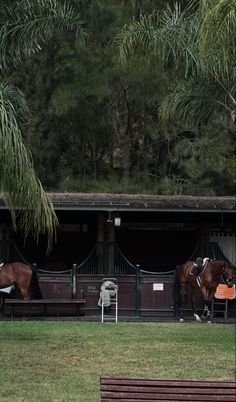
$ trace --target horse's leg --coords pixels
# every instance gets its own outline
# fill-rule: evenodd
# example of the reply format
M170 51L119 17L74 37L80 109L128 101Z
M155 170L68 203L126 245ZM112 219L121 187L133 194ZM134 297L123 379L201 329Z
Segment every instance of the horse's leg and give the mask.
M204 304L204 308L201 317L203 318L207 318L208 322L210 319L210 302L210 298L209 298L212 292L208 292L210 291L204 287L202 287L201 290L202 296L203 294Z
M208 301L207 317L207 322L210 323L211 323L211 301Z
M27 288L23 288L19 286L19 288L24 300L29 300L29 296L28 289Z
M180 284L179 293L179 306L180 320L178 321L183 322L184 322L184 309L185 293L185 282L181 282Z
M18 283L17 284L22 296L24 300L28 300L29 298L29 288L32 276L32 274L26 278L23 279L25 280L18 281Z
M207 303L207 316L206 314L207 322L210 323L211 323L211 317L212 313L211 315L212 304L212 300L215 294L216 288L209 290L208 295L208 299L206 303Z
M28 283L24 284L26 283L23 284L21 283L17 283L17 287L18 287L22 296L24 300L28 300L29 299L29 295L28 288L29 284Z
M196 292L195 288L192 288L191 297L191 301L193 313L196 320L196 321L201 322L201 318L199 316L197 312L196 305Z
M202 318L206 318L209 323L211 322L211 307L210 304L212 303L207 300L206 301L205 299L204 304L205 302L203 312L201 316Z
M201 316L202 318L206 318L208 315L209 307L208 306L208 302L206 299L204 302L204 308Z

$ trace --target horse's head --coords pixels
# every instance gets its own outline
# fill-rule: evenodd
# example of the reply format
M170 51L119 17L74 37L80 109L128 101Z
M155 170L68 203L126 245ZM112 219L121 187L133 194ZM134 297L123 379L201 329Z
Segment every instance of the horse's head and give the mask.
M223 264L223 268L222 277L224 281L229 288L233 287L233 270L232 266L228 262L224 262Z

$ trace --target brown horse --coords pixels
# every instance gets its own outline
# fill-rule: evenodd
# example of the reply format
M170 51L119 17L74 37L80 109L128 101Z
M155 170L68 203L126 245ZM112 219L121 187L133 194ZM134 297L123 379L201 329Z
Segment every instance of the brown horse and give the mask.
M33 270L31 266L20 262L15 262L11 263L7 263L0 266L0 281L1 303L1 307L2 313L4 310L4 297L5 293L1 292L1 289L6 288L11 286L15 286L19 289L23 299L25 300L29 299L30 286L33 281L35 296L35 298L42 298L36 274Z
M196 306L196 296L199 290L203 298L205 306L202 314L202 318L206 317L208 322L210 322L211 310L211 303L216 291L218 285L221 282L225 283L228 287L233 287L233 274L231 264L225 261L213 261L209 260L203 268L203 269L199 276L195 277L194 272L193 274L194 261L189 261L179 267L178 277L179 293L179 302L180 318L180 322L184 322L183 315L184 309L185 287L188 282L191 288L191 300L194 316L197 321L201 321L201 319L197 313Z

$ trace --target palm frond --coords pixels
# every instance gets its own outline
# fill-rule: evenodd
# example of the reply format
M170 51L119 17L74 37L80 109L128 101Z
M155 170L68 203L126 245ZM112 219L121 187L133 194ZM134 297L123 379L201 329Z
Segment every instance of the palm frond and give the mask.
M148 48L152 42L152 32L155 26L156 17L154 14L148 17L144 17L139 21L134 21L128 25L125 25L116 36L112 43L112 51L114 56L120 63L124 65L130 57L134 54L139 50Z
M206 2L203 12L199 32L199 49L200 61L202 65L209 70L216 76L220 78L227 76L232 78L233 73L235 78L235 67L236 45L236 4L235 0L216 0L218 1Z
M182 81L173 84L173 89L165 98L160 107L160 114L163 119L174 119L187 125L192 126L198 126L201 124L206 124L217 109L224 110L224 113L230 113L230 100L227 93L226 94L223 87L219 86L217 82L211 81L200 82L196 79L189 79L186 81Z
M168 8L162 13L160 21L160 30L159 37L161 41L160 45L164 60L167 62L170 54L175 63L175 69L179 68L185 71L185 76L198 70L198 50L196 45L196 41L198 29L198 14L195 10L194 6L195 2L191 2L186 9L182 10L179 4L176 2L174 9Z
M167 63L170 57L174 60L176 69L184 66L186 75L191 71L198 68L197 57L197 45L196 41L198 26L198 20L196 12L193 14L194 2L184 10L181 10L180 6L177 2L172 10L169 6L166 10L159 12L155 12L148 16L141 17L139 21L134 21L130 24L125 26L117 35L112 44L113 53L116 59L125 64L130 57L141 49L149 52L151 51Z
M56 235L57 219L50 201L43 190L40 182L35 175L31 156L27 151L22 141L22 137L19 122L26 121L28 109L23 94L17 89L11 86L1 84L0 87L0 190L3 194L7 205L9 207L14 225L18 224L26 236L31 232L37 240L41 232L47 233L48 239L48 252Z
M77 42L83 42L85 38L84 22L81 17L80 13L69 3L62 3L56 0L36 0L32 2L24 0L15 4L16 7L8 7L7 10L8 19L1 21L0 26L0 69L5 71L12 66L17 66L19 62L26 57L29 57L41 50L42 45L56 35L60 35L65 30L75 32Z

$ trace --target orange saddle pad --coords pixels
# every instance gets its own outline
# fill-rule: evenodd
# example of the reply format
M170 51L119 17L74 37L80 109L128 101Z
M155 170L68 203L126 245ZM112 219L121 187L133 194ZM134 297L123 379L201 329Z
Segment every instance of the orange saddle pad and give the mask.
M219 284L216 290L215 297L217 299L227 299L231 300L235 298L236 296L235 286L234 284L232 288L228 288L227 285L221 284Z

